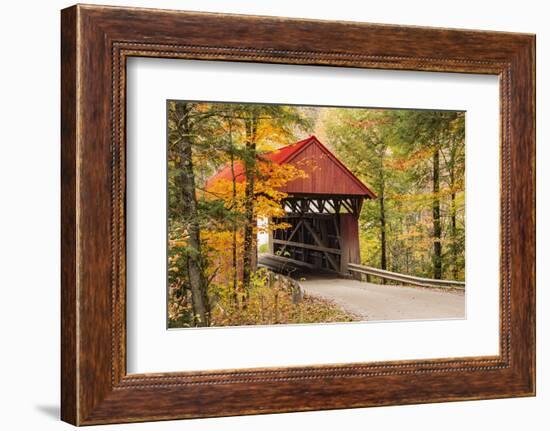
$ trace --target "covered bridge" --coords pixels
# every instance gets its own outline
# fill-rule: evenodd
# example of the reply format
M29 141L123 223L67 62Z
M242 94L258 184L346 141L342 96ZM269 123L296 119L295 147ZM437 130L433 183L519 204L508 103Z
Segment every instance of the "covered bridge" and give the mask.
M286 229L277 229L269 235L269 253L276 259L314 269L322 269L342 273L348 273L347 263L360 263L359 235L358 220L364 199L372 199L377 196L364 184L330 151L313 135L301 141L261 155L263 159L279 164L292 164L305 172L306 176L288 182L281 190L289 195L283 202L285 214L282 218L273 221L277 223L284 222L291 226ZM208 180L210 182L231 174L227 167ZM244 180L244 173L241 167L234 174Z

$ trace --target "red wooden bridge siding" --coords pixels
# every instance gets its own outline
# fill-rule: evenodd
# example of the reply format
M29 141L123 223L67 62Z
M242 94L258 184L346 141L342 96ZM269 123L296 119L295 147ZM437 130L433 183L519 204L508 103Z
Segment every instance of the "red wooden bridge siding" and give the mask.
M285 147L283 151L288 152L285 158L278 163L290 163L306 173L306 178L300 178L287 183L283 190L290 194L319 195L347 195L375 197L374 193L371 191L332 154L314 135L291 146ZM267 159L277 159L268 155Z

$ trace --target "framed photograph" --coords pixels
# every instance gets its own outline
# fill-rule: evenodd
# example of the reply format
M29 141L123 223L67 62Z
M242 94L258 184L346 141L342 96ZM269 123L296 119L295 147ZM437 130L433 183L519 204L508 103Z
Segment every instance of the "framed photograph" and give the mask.
M62 384L61 419L82 425L528 396L535 395L535 36L522 34L80 5L62 11Z

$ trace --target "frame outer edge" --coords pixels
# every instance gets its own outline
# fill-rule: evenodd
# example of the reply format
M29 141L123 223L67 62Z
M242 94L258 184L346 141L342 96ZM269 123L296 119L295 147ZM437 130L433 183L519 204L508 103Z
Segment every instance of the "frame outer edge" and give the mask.
M77 266L77 239L78 189L77 178L78 94L78 5L61 10L61 172L61 365L61 389L60 418L64 421L77 426L80 422L78 400L79 396L78 359L78 302L77 287L78 283Z
M530 144L532 147L532 153L530 162L531 166L531 173L530 177L533 182L533 189L529 197L532 205L531 211L532 233L533 242L532 249L532 266L531 271L532 283L530 287L531 291L529 295L531 302L531 313L529 322L531 329L531 341L530 376L531 380L530 385L530 395L535 397L537 392L536 377L536 371L537 367L536 358L536 268L536 243L537 239L536 234L536 192L537 188L536 171L536 82L536 35L532 35L528 43L528 63L530 67L530 74L529 78L532 85L530 86L531 92L529 99L529 103L531 107L530 125Z
M92 170L89 163L96 163L105 169L105 158L98 152L106 152L104 131L97 132L87 123L97 121L91 113L103 118L108 111L101 87L93 87L93 82L84 78L97 71L100 81L107 70L106 65L91 61L88 42L106 59L106 51L121 29L121 22L151 10L122 8L110 10L106 21L96 15L103 7L77 5L62 11L62 117L62 176L62 248L62 325L61 329L62 343L62 419L74 425L129 422L151 420L332 409L394 404L405 404L532 395L534 391L534 261L520 260L520 267L526 274L514 296L514 303L525 308L521 314L523 318L513 337L517 342L512 350L518 349L518 344L528 350L513 356L514 368L509 371L495 373L495 377L506 377L506 383L512 385L507 392L495 384L489 384L486 372L480 373L472 391L457 392L452 395L426 398L419 394L382 401L353 401L347 381L340 391L350 400L335 400L322 380L304 380L302 387L312 391L313 400L296 408L282 402L277 405L262 406L243 400L240 407L227 402L217 408L196 402L206 387L198 385L188 388L157 387L149 389L137 387L122 391L117 378L107 378L106 366L114 360L111 353L103 350L107 345L107 329L112 330L113 326L103 315L112 304L102 283L107 279L103 273L101 280L88 270L93 266L104 268L106 258L96 258L91 216L97 214L89 200L96 183L106 186ZM527 185L526 193L512 203L512 207L524 209L529 220L519 233L530 239L515 252L526 252L524 259L534 258L534 167L534 116L516 122L513 127L514 144L520 142L525 146L523 155L511 163L517 167L530 168L529 175L517 182ZM503 53L515 61L515 70L523 72L522 79L531 80L534 73L534 37L521 40L525 35L503 35L507 45ZM253 381L229 382L218 389L219 395L227 401L245 390L263 391L269 395L276 395L278 389L301 391L300 387L267 384ZM514 114L525 107L526 115L534 115L534 81L512 86L520 93L521 105L516 98L512 104ZM147 413L149 403L154 397L166 406L177 406L176 413L165 414ZM353 397L369 394L370 389L362 381ZM411 70L423 68L425 59L420 58ZM528 132L522 139L516 138L518 129ZM196 16L174 11L192 21ZM227 49L239 49L236 40ZM102 216L107 212L103 206L97 213ZM89 289L92 285L99 288L92 293ZM391 70L401 62L390 63ZM122 36L130 30L123 26ZM284 393L283 400L288 400L289 393ZM299 25L301 20L288 19ZM329 374L326 379L338 377ZM381 380L399 380L395 377ZM215 53L208 59L217 58Z
M536 356L536 279L537 281L536 272L537 263L536 258L536 243L537 239L536 232L536 188L536 154L537 150L536 143L536 81L536 35L533 35L530 47L530 54L532 61L532 75L531 77L533 85L533 93L531 99L533 120L532 131L533 135L532 136L533 154L531 163L533 171L534 187L532 194L533 210L533 229L534 245L533 274L532 274L534 283L532 296L533 308L533 314L531 322L532 328L533 345L532 360L532 377L533 381L532 390L532 395L536 397L537 389L537 385L536 380L537 378L536 369L537 371Z
M528 179L531 184L531 191L526 197L531 215L529 229L527 236L533 240L528 248L530 285L527 290L529 297L529 305L528 316L529 334L528 365L528 396L536 396L537 390L537 357L536 353L537 347L536 302L537 262L536 257L537 225L537 182L536 171L537 167L536 156L537 149L536 116L536 98L537 92L536 85L537 61L536 48L537 40L536 35L532 35L528 38L524 63L527 70L525 81L528 91L526 103L529 114L525 116L529 150L529 172Z
M510 124L511 154L510 185L512 191L519 189L519 193L511 193L510 222L512 226L510 275L512 288L511 320L512 330L512 342L514 346L511 350L511 360L517 396L536 396L536 164L535 157L536 151L535 120L536 84L535 78L536 68L536 35L526 35L522 45L518 47L511 57L510 67L511 81L511 119Z

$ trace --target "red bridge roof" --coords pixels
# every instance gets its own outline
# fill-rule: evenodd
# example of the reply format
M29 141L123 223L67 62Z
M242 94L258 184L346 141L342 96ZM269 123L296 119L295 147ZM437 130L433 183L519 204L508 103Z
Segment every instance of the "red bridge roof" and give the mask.
M292 194L346 195L362 196L368 198L376 198L375 194L364 184L313 135L305 139L271 152L259 155L263 159L276 164L291 163L306 172L306 178L301 178L288 182L281 190L287 193ZM232 180L231 166L227 165L207 180L207 188L219 179ZM234 167L235 178L238 183L245 180L244 165L240 162L235 162Z

